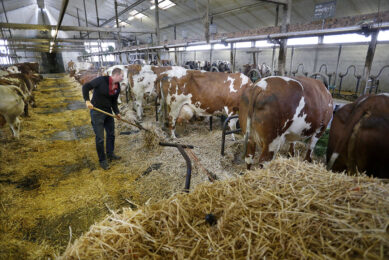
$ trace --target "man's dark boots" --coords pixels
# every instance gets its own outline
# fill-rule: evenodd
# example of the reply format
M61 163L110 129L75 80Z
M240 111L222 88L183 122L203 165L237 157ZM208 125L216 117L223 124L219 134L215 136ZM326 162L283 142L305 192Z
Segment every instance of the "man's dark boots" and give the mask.
M109 161L118 160L122 159L121 158L121 157L114 154L109 154L111 155L107 155Z
M103 168L105 170L109 169L109 165L107 160L103 160L105 161L101 161L100 164L101 168Z

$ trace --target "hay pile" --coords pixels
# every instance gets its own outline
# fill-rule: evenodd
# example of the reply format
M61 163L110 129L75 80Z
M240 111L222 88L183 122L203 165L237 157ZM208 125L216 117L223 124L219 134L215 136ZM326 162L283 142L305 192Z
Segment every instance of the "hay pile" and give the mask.
M341 259L354 258L389 258L389 237L388 233L389 215L389 186L376 179L368 178L364 176L354 177L327 172L322 165L310 164L293 159L280 158L268 164L266 169L248 173L243 177L232 180L200 185L190 194L179 194L158 203L141 207L137 210L124 209L122 214L113 213L103 221L91 227L90 231L81 237L68 247L61 258L65 259L128 258L148 257L165 259L198 257L211 258L219 257L228 259L248 257L255 259L266 258L337 258ZM207 214L213 214L217 223L212 225L205 220Z

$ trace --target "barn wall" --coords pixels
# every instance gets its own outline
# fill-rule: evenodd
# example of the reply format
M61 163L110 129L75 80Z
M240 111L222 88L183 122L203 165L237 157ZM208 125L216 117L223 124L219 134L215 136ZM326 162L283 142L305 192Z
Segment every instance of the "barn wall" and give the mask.
M317 51L316 70L317 72L322 64L327 64L327 73L335 73L339 46L332 46L322 45L318 46L295 47L294 50L292 67L291 72L296 71L299 64L304 64L299 69L297 75L301 75L302 71L310 73L314 72L315 62L315 56ZM368 44L362 45L346 45L342 46L340 59L338 73L345 73L349 65L356 65L356 74L362 75L368 46ZM376 51L371 72L372 75L377 75L382 67L389 64L389 59L388 44L382 43L377 45ZM183 64L187 61L194 60L210 60L210 50L205 51L193 51L181 52L178 54L179 58L179 65ZM249 63L253 63L253 58L252 53L248 53L249 49L237 49L236 54L236 62L235 66L236 70L243 69L243 65ZM351 68L348 75L343 78L342 90L350 91L354 91L356 86L356 79L353 75L353 71ZM270 67L272 63L272 48L266 48L261 50L257 58L258 64L266 63ZM384 91L389 92L389 67L382 72L380 79L379 89ZM230 50L213 50L212 57L213 61L219 60L230 61ZM290 71L292 48L288 46L286 64L286 71ZM275 56L275 69L277 70L278 49L276 49ZM174 52L170 52L170 59L174 62ZM339 87L340 78L337 76L336 86ZM332 77L332 84L333 86L334 77Z

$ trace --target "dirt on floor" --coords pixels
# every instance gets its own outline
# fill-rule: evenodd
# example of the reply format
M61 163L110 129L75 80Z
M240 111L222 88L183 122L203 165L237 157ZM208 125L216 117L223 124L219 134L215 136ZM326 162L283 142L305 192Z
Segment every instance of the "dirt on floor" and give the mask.
M210 176L221 180L234 177L245 172L245 164L241 157L242 146L242 135L235 135L235 142L230 135L226 137L225 157L220 155L221 143L221 120L215 116L213 120L213 131L209 130L209 119L199 119L183 126L177 126L178 139L173 140L166 137L155 120L155 108L151 105L145 107L145 117L142 124L157 134L151 136L133 126L120 122L116 122L116 145L115 152L123 158L111 164L109 170L105 171L100 168L95 149L94 136L90 121L89 111L85 107L82 97L80 85L67 75L48 75L39 85L35 93L37 108L32 109L30 117L22 118L20 139L13 139L10 130L6 128L0 129L0 259L38 259L58 256L66 247L68 243L87 231L92 224L102 220L110 212L120 212L123 207L137 208L141 205L167 198L176 193L183 191L187 172L186 162L177 148L158 146L159 141L194 145L192 152L187 151L192 161L191 189L200 183L209 182ZM124 117L131 120L134 116L131 103L123 103L120 107ZM304 149L303 145L299 145L297 150L303 155ZM284 147L281 154L286 155L288 147ZM313 157L322 162L324 157Z

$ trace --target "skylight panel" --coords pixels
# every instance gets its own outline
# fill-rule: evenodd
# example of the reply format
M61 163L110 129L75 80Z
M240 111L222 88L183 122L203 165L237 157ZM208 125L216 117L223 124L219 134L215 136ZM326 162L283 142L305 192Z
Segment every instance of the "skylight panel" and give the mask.
M158 3L159 8L165 10L176 5L176 4L169 0L159 0ZM155 9L155 4L154 6L155 1L153 0L150 1L152 5L150 8L151 10Z
M140 19L144 17L145 17L147 16L143 14L138 12L137 10L134 10L129 12L130 16L128 19L129 21L130 19L130 21L134 19L134 17Z

